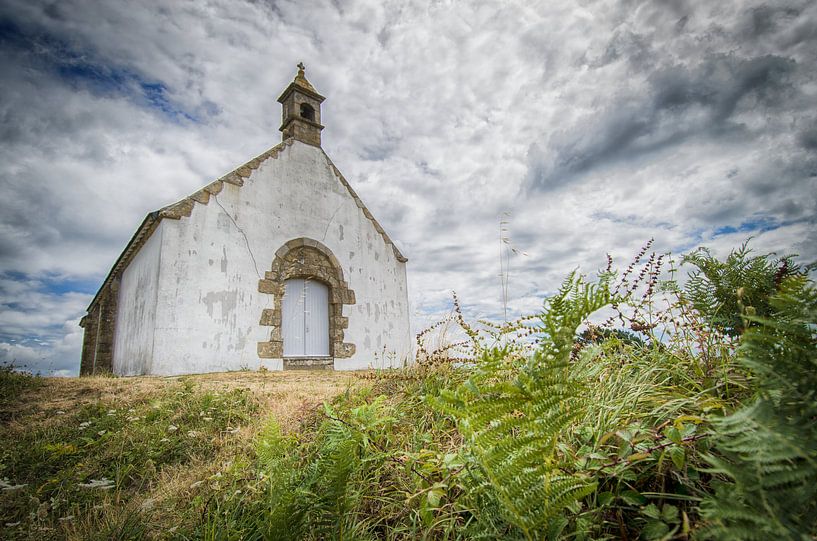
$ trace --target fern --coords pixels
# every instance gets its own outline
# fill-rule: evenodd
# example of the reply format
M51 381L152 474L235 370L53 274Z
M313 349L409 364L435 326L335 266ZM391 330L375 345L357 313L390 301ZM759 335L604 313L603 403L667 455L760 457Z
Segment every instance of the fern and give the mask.
M701 512L707 523L700 533L701 537L715 539L812 539L817 532L817 390L817 292L804 276L795 276L782 281L779 293L770 299L771 319L751 318L755 324L745 333L739 352L739 360L755 375L758 397L753 403L714 423L717 454L709 457L713 472L722 480L714 485L715 493L702 502Z
M570 356L578 327L591 313L611 302L606 279L599 284L588 284L576 273L570 275L557 294L548 300L541 316L541 345L529 360L519 360L502 347L483 351L470 379L455 390L441 393L440 406L458 420L458 425L502 506L506 519L519 528L529 538L554 538L565 525L563 510L595 489L595 483L587 478L570 474L557 451L557 443L561 435L584 411L588 394L583 384L571 377Z
M260 437L257 449L260 461L270 476L269 507L263 522L257 525L259 535L265 539L346 538L344 532L348 523L352 522L347 515L357 499L350 481L361 467L361 434L333 417L333 410L326 404L326 413L330 418L324 424L311 460L299 470L292 457L295 450L293 442L283 438L274 423L270 424Z
M770 312L769 298L773 295L784 278L801 274L801 268L794 263L791 257L772 258L771 254L752 256L747 242L739 248L732 251L724 262L715 258L707 248L699 248L683 257L683 261L696 267L695 271L691 272L685 290L694 308L706 318L710 324L732 336L736 336L743 333L748 322L746 316L757 315L765 318Z

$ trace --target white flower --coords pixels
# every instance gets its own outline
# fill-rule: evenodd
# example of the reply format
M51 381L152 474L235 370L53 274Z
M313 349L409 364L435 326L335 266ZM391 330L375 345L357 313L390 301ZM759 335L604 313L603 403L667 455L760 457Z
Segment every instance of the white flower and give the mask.
M26 487L26 484L13 485L8 482L8 478L0 479L0 489L5 492L8 492Z
M107 432L106 430L102 430L96 433L100 436L102 436Z
M174 432L178 430L178 427L174 425L170 425L167 430L169 432Z
M158 441L162 442L168 442L171 440L168 438L163 438Z
M211 417L203 417L204 422L205 421L209 421L208 422L213 420L213 418Z
M89 427L92 424L91 421L88 421L80 423L79 428L82 429Z
M64 415L65 413L65 411L59 410L54 413L57 415Z
M134 422L140 420L140 417L136 416L129 416L125 419L129 422Z
M188 438L189 437L194 438L198 436L198 434L196 431L192 431L192 430L187 433Z
M231 427L227 426L229 427L226 427L226 432L231 434L235 434L239 432L240 431L240 427L234 427L236 428Z
M15 527L21 524L21 522L19 521L17 522L9 522L5 523L5 527L10 527L8 528Z
M199 486L204 482L202 481L199 481L192 483L190 486L191 489L197 488Z
M99 480L92 479L89 483L82 483L78 484L79 487L84 488L99 488L104 490L114 488L115 482L104 477Z
M69 515L61 518L59 518L59 521L64 522L69 521L74 519L74 517L73 515Z

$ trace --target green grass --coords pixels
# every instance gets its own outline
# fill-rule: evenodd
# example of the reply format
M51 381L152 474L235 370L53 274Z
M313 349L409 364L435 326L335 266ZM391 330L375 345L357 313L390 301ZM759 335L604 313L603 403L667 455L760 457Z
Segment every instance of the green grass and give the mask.
M237 373L179 378L92 378L49 380L0 370L0 539L339 539L432 540L479 539L663 540L764 538L809 539L817 535L817 504L813 498L817 459L814 408L817 293L808 277L766 265L739 266L751 273L774 273L775 295L768 299L769 315L762 319L739 292L729 321L742 320L743 334L728 332L721 320L693 307L672 279L659 283L661 257L651 255L640 272L634 262L619 278L610 270L592 282L574 273L540 313L503 326L471 327L458 311L454 318L468 339L456 348L443 344L433 351L420 347L423 362L413 368L358 374ZM709 312L721 315L721 296L733 293L701 279L693 285L699 298L719 305ZM608 307L614 314L603 323L587 321Z
M217 390L199 388L193 377L173 382L137 396L107 396L64 410L51 410L34 415L14 414L12 400L5 400L4 412L17 421L0 424L0 477L6 486L0 495L0 539L35 539L71 537L104 539L143 537L157 521L151 512L158 502L149 497L168 474L184 477L184 469L189 466L202 475L215 468L223 475L240 475L242 452L248 450L246 438L239 435L239 427L259 421L259 405L252 393L247 389ZM36 390L48 385L41 378L5 371L0 374L0 388L14 390L18 401L25 398L36 399ZM188 509L177 509L171 516L181 521L170 524L160 517L156 526L166 533L169 528L181 529L186 521L200 519L193 512L197 507L187 502ZM219 484L217 477L212 480L206 478L188 494L194 498ZM215 461L219 456L233 463L226 469ZM104 385L105 381L97 378L95 385Z

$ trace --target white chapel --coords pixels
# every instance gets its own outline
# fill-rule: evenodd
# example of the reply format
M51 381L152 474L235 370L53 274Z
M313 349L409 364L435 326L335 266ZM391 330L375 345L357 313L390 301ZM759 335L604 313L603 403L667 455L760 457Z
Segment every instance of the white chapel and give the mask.
M321 106L324 99L306 79L301 63L297 75L277 99L282 105L282 142L182 200L147 215L111 269L80 323L84 330L81 375L109 372L119 375L168 375L266 368L271 370L310 369L349 370L403 366L412 356L406 276L407 261L321 147Z

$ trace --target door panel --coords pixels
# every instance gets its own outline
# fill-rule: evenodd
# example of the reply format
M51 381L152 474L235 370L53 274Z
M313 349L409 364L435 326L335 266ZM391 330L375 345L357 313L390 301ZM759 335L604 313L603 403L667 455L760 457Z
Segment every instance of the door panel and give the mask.
M284 357L304 355L305 331L304 308L304 291L305 279L290 279L285 282L285 289L282 301L282 325L283 353Z
M329 356L329 317L328 310L329 288L323 283L307 279L290 279L285 282L284 295L282 299L282 325L283 353L284 357L308 357Z
M305 356L329 356L328 286L320 282L307 280L305 284Z

